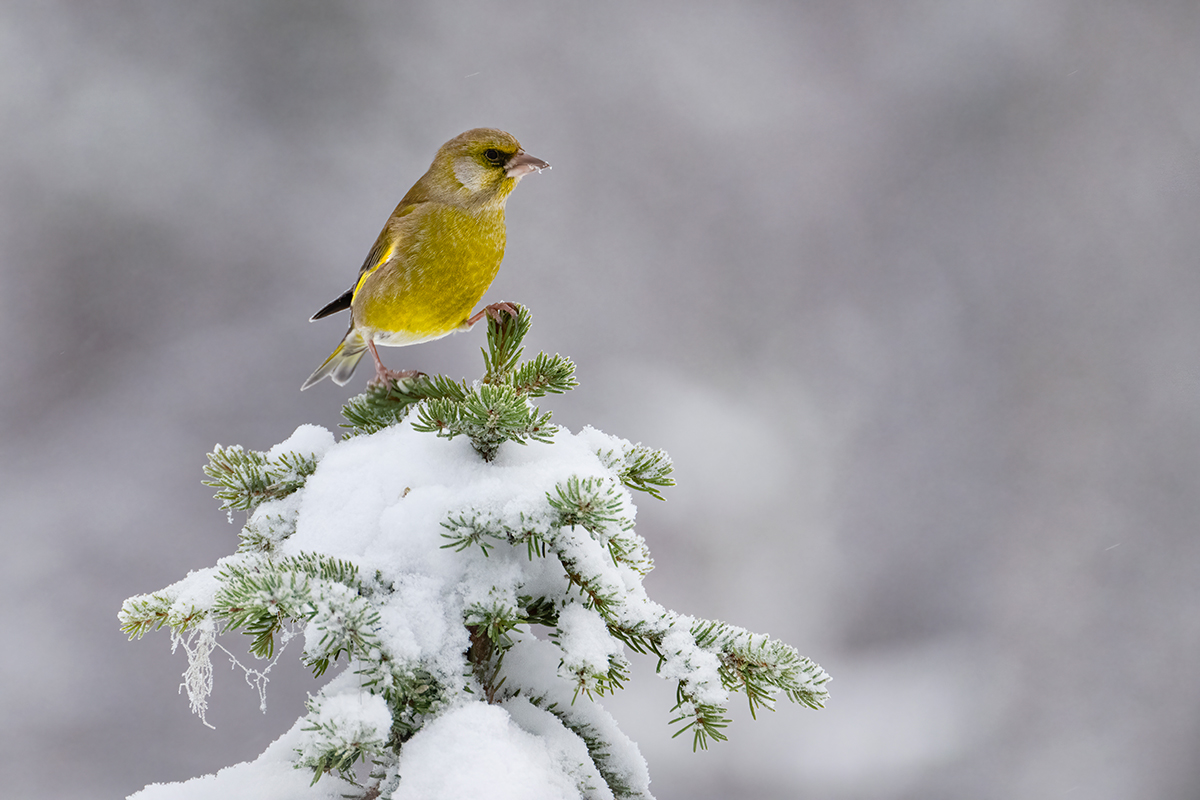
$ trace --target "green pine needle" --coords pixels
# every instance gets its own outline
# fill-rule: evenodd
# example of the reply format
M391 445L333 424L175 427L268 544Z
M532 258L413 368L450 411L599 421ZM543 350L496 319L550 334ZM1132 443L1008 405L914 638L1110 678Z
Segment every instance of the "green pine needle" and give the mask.
M203 469L210 480L203 481L204 485L217 488L216 498L222 501L221 510L240 510L250 512L266 501L280 499L298 490L316 469L317 461L315 457L289 452L275 458L268 457L266 453L248 450L236 445L228 448L218 445L208 456L209 462Z
M504 312L500 312L495 319L488 315L488 349L483 351L485 370L484 383L498 383L504 381L515 367L523 351L522 343L531 326L531 314L524 306L513 304L518 312L515 318Z

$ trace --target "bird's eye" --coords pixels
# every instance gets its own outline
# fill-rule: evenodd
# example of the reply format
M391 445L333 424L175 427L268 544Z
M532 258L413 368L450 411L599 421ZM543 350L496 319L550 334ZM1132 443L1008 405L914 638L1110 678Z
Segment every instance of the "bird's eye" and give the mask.
M487 161L494 165L499 165L503 163L503 154L498 150L494 148L490 148L485 150L483 155Z

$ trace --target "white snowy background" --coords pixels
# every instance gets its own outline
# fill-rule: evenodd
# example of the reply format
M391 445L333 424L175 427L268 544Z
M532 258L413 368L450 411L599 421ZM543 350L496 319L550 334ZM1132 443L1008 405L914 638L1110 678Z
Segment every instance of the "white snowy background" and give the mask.
M572 431L586 425L670 451L680 484L664 503L641 499L637 522L659 565L645 587L664 606L768 632L795 645L832 674L830 707L820 713L788 706L753 723L737 702L729 742L697 755L666 726L673 690L636 656L633 684L606 705L646 755L657 798L1178 798L1195 792L1200 731L1200 490L1200 6L1193 2L615 2L66 2L15 0L0 5L0 520L5 550L0 571L0 777L4 796L121 797L153 781L181 780L254 757L292 725L313 682L297 662L275 676L265 717L238 673L219 671L205 729L176 692L184 662L161 633L130 645L116 628L122 599L162 587L234 550L237 535L200 482L204 454L217 442L267 449L305 421L333 427L346 390L297 387L337 342L343 322L305 320L347 285L390 210L447 138L477 124L506 128L555 169L524 180L509 204L509 255L489 298L523 301L536 315L529 346L573 356L582 388L547 404ZM391 366L475 376L482 331L384 355Z

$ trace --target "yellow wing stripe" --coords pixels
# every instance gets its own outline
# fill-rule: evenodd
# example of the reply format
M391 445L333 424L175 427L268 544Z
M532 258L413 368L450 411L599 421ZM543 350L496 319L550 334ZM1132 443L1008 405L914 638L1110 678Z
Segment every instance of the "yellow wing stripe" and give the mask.
M392 242L383 253L369 269L363 271L358 280L354 288L352 299L356 298L365 280L375 271L390 260L396 249L396 245Z

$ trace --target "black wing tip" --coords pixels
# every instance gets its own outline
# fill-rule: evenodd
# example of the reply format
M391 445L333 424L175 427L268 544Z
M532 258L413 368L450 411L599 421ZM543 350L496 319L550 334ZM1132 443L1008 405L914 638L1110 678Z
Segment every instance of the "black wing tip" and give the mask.
M351 288L322 308L311 317L309 321L315 321L326 317L350 308L353 295L353 288Z

